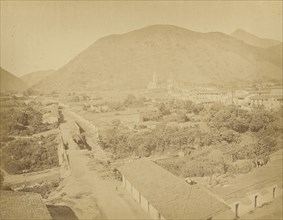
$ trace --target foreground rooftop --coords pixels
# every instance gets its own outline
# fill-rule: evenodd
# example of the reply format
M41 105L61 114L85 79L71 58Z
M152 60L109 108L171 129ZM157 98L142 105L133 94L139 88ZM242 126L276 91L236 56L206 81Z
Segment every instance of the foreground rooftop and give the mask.
M49 213L47 208L42 200L41 196L40 195L36 193L22 192L4 191L0 191L1 194L0 199L0 219L43 219L47 220L48 219L52 219L51 215Z
M148 159L140 159L124 165L119 168L119 169L122 174L148 201L151 204L167 219L206 219L214 216L221 212L228 211L229 213L229 206L215 197L199 185L190 185L183 180L172 174Z

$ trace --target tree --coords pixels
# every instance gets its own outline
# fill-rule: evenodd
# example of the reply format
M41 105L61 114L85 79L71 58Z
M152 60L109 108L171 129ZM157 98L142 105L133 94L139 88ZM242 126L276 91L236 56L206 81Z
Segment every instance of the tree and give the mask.
M240 139L239 135L235 132L231 130L224 130L221 134L221 138L228 143L237 143L241 140Z
M257 110L253 112L252 113L250 117L251 117L250 125L249 126L251 131L256 132L257 132L262 129L268 126L268 124L274 121L274 119L273 115L269 112L262 110Z
M255 149L256 154L259 155L268 155L276 150L276 148L277 142L275 138L269 135L265 135L259 139Z
M124 105L129 106L135 104L137 102L137 98L132 94L131 94L127 95L127 96L124 101Z
M241 118L237 118L233 120L231 124L232 124L232 126L233 130L239 132L239 133L243 133L247 131L249 127L249 124L245 119Z
M169 115L171 113L169 108L166 104L162 103L161 103L158 108L161 114L164 115Z
M199 114L203 109L204 111L204 106L202 104L198 104L193 106L193 110L194 114Z
M115 119L110 122L116 127L119 127L117 126L121 125L121 121L119 119Z
M28 96L37 95L38 93L39 92L33 89L30 88L24 91L24 95Z

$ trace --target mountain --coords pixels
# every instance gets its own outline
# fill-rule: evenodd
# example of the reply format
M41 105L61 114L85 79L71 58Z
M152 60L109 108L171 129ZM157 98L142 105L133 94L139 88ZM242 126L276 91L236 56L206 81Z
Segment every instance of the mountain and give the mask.
M26 74L20 77L20 78L30 86L32 86L38 83L49 75L53 74L54 72L55 74L55 70L40 70L42 71L38 71Z
M237 29L237 30L230 34L230 36L231 36L248 44L254 46L258 47L265 48L271 47L277 45L281 43L282 42L270 39L266 39L260 38L252 34L240 29Z
M1 85L1 92L8 91L13 91L20 92L26 89L27 89L27 85L19 78L10 73L4 69L0 67L0 71Z
M35 89L39 89L47 91L58 90L88 90L111 89L132 89L145 88L155 72L159 82L165 82L172 75L177 81L181 82L185 85L210 85L229 86L237 84L248 83L259 81L276 81L281 80L282 70L282 54L277 56L273 55L271 50L252 46L225 34L217 32L203 33L194 32L183 28L170 25L153 25L141 29L118 35L112 35L99 39L61 68L55 73L47 77L44 81L35 85Z

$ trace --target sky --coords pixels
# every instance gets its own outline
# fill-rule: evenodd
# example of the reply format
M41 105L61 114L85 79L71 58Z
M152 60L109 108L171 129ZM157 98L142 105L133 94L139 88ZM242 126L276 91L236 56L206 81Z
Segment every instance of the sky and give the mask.
M60 68L98 39L107 35L124 33L150 25L159 24L169 24L183 27L194 31L203 32L217 31L229 34L239 28L263 38L268 38L282 41L282 1L246 1L241 1L119 1L1 1L1 67L18 76L34 71Z

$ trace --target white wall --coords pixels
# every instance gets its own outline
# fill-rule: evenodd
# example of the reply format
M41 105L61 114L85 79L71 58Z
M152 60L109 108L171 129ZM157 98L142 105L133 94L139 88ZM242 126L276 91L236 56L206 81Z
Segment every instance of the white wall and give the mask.
M133 197L137 203L139 203L144 211L149 214L150 218L155 219L159 219L159 212L150 204L148 202L146 198L141 194L140 193L124 176L122 176L122 185ZM166 219L162 216L160 216L162 220Z
M236 204L239 204L238 212L238 216L241 216L269 202L272 202L274 198L278 197L282 195L282 188L281 188L276 185L270 187L266 187L265 190L268 192L264 194L256 193L254 193L247 196L247 197L250 201L250 203L248 204L241 203L240 201L231 203L231 204L228 205L232 208L231 209L235 214L236 216ZM255 208L255 196L257 196L257 205ZM273 199L273 189L275 186L275 196Z
M141 194L141 206L146 213L148 213L148 202Z
M131 190L132 192L131 187L132 187L130 182L126 179L125 180L126 186L126 190L131 194L132 193Z
M122 185L125 189L126 185L125 178L126 177L122 176Z
M149 216L153 219L159 219L159 213L150 203L149 205Z
M132 195L133 197L136 201L137 202L139 203L139 192L134 188L136 187L132 186Z

